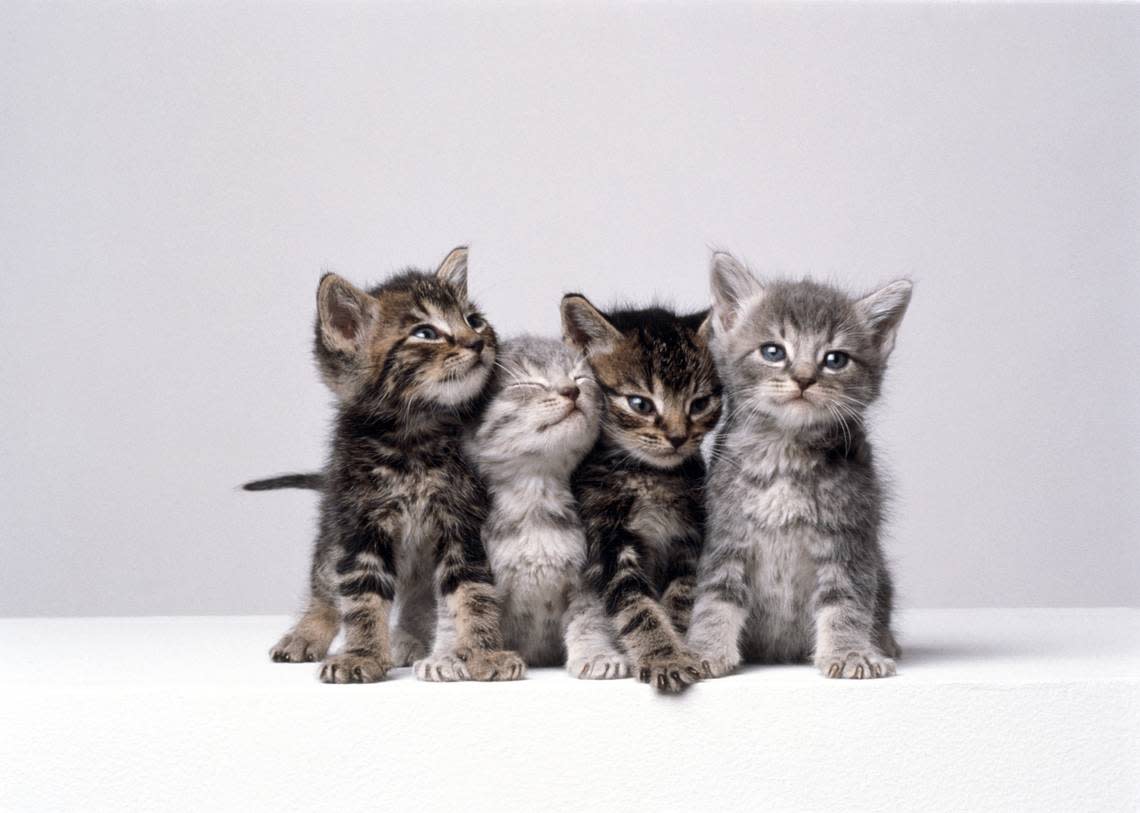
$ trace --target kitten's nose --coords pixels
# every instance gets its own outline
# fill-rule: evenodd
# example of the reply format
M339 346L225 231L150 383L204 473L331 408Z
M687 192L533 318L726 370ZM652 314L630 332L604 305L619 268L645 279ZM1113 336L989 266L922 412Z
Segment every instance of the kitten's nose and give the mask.
M558 391L559 393L569 399L571 402L575 402L579 396L581 390L575 385L562 386Z
M465 347L472 350L477 354L481 353L485 346L485 341L480 338L464 344Z
M792 375L792 379L799 385L801 391L805 390L813 384L814 384L816 380L814 375L805 377Z
M688 437L687 435L678 436L672 435L668 435L667 439L675 449L679 449L687 441Z

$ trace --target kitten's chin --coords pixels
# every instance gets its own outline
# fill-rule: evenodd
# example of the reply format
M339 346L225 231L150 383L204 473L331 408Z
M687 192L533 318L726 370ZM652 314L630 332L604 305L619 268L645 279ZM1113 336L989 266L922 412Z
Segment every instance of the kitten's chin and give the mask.
M424 388L427 399L444 406L457 406L473 400L482 393L488 381L491 369L491 365L477 361L463 377L434 382Z

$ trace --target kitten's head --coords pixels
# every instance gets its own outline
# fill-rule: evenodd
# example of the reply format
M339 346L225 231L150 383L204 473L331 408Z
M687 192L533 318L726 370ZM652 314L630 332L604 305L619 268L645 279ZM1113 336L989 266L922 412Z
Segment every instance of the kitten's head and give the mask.
M343 403L358 403L363 400L390 407L405 405L460 407L479 397L488 384L497 349L496 334L467 296L467 248L454 249L434 272L408 270L365 292L335 274L325 274L318 289L315 354L323 379Z
M582 354L572 350L557 340L523 336L504 343L499 360L493 396L487 406L470 448L475 460L482 466L506 465L513 468L539 466L550 473L568 475L591 449L597 438L600 414L599 391L593 375Z
M746 414L768 414L787 430L821 428L861 420L868 405L878 396L886 364L911 295L912 283L902 279L860 299L853 299L835 288L809 281L762 283L730 254L718 253L713 257L711 279L713 298L713 349L722 375L734 401L734 408Z
M659 307L636 310L621 310L603 314L580 294L566 294L561 304L564 339L573 348L585 353L603 393L606 407L602 422L603 433L612 444L640 461L659 468L672 468L699 454L702 438L715 426L720 412L720 386L707 341L708 327L705 312L681 316Z

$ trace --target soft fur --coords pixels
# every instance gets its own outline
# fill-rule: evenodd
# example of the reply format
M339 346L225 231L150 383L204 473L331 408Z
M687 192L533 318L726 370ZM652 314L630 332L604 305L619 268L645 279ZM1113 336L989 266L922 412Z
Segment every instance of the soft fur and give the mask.
M435 273L409 270L366 292L331 273L322 278L318 291L315 352L321 375L339 400L330 458L322 480L293 479L276 485L323 487L320 528L313 559L310 602L300 621L270 650L274 661L324 661L319 676L328 683L379 681L391 667L415 663L415 674L424 680L504 679L521 677L525 666L516 654L502 650L498 601L479 533L486 514L487 493L459 447L462 430L480 413L496 356L496 335L467 297L465 247L450 253ZM340 654L326 655L341 624L346 641Z
M556 340L524 336L506 343L500 353L495 388L482 420L465 445L490 491L491 505L482 533L503 611L502 623L505 642L533 666L565 665L580 677L614 678L628 676L628 665L608 634L599 602L580 590L586 545L569 478L597 439L601 404L599 390L584 357Z
M732 671L742 660L795 661L811 658L826 677L869 678L894 674L898 648L891 630L892 583L879 542L883 498L863 424L867 407L879 394L887 360L911 295L911 283L901 280L858 300L833 288L808 281L762 284L730 255L716 254L712 269L714 353L726 391L727 417L715 443L709 478L709 538L701 560L689 645L700 656L705 676L716 677Z
M638 679L666 691L678 691L699 678L699 663L684 648L681 636L688 623L695 566L704 535L702 437L715 426L720 410L720 387L706 341L705 313L680 316L662 308L600 312L581 295L571 294L562 300L563 335L574 348L585 352L604 397L602 432L597 444L574 476L573 484L587 538L586 584L601 600Z

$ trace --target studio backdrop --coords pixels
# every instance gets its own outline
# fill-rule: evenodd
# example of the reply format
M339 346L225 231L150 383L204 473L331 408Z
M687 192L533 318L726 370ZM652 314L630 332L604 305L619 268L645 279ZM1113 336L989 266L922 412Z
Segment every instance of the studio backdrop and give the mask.
M318 467L323 460L332 402L310 362L315 291L322 270L368 284L404 265L434 266L455 244L470 243L470 290L501 334L557 334L559 296L574 289L602 304L663 301L692 310L707 306L710 249L731 249L761 275L820 278L859 291L904 275L916 284L872 430L895 495L886 546L895 562L901 606L1136 605L1140 600L1140 372L1140 18L1126 6L489 6L190 4L87 6L6 1L0 11L0 616L291 612L302 596L317 511L313 493L246 494L235 487L254 477Z

